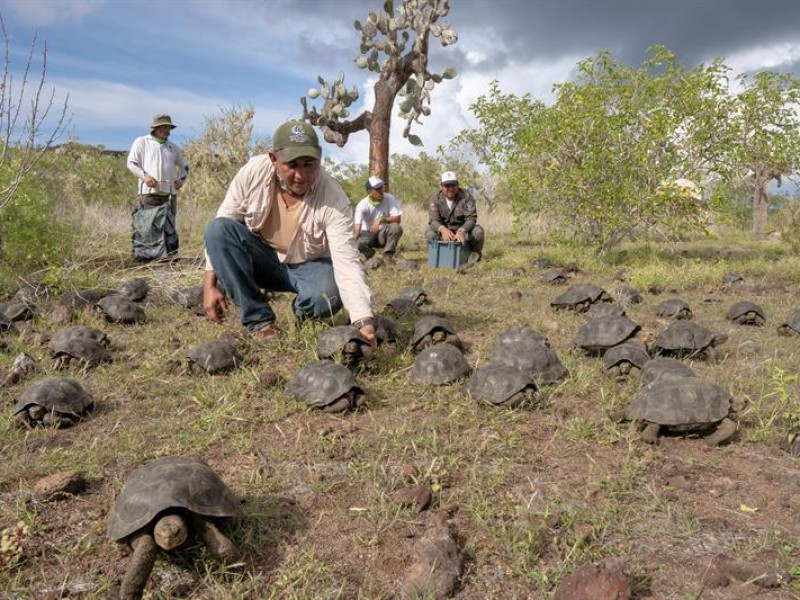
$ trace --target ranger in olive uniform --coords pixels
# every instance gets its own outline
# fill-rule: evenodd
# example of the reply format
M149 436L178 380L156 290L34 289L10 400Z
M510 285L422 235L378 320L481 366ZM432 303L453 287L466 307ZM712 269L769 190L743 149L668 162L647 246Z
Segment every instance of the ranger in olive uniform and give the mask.
M447 171L442 174L440 191L431 198L429 206L429 227L426 233L426 240L430 243L438 240L447 241L458 241L469 246L471 252L468 259L468 264L473 264L481 259L484 242L484 229L477 224L477 210L475 200L469 191L459 188L457 177L453 171Z

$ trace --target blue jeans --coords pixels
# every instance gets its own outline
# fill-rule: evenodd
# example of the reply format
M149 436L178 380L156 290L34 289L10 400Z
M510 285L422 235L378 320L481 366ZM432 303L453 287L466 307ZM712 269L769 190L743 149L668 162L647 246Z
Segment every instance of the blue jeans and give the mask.
M275 321L276 317L261 290L297 293L294 303L294 312L299 319L314 318L330 318L343 307L334 278L333 267L330 258L322 258L296 264L285 264L280 262L276 253L242 223L229 218L219 217L211 221L205 232L205 245L219 283L224 291L238 307L242 325L252 331Z

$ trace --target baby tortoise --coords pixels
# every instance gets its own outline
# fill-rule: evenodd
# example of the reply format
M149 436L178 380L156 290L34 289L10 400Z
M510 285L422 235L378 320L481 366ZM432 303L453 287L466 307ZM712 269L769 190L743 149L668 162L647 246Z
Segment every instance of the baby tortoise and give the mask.
M800 335L800 310L794 312L785 319L777 328L777 332L779 335L786 336Z
M136 303L119 295L114 294L103 298L98 301L95 306L101 311L106 321L114 323L122 323L127 324L138 323L142 323L146 321L146 315L144 309Z
M416 358L411 371L411 378L430 385L443 385L457 380L467 375L471 370L464 356L458 348L450 344L435 344L422 351Z
M574 344L590 355L602 355L606 350L631 338L640 330L640 326L625 316L620 317L610 317L594 319L580 326L573 340Z
M731 395L717 384L694 376L675 379L663 379L643 387L634 401L624 409L624 419L644 424L639 436L648 443L658 443L660 432L667 431L678 433L694 432L703 436L706 443L715 446L729 439L736 432L737 424L729 418L731 411Z
M352 368L368 359L372 356L372 348L369 342L360 331L351 325L344 326L334 326L324 332L321 337L316 349L318 359L330 359L339 362L348 368Z
M433 345L446 343L455 346L460 352L463 348L462 343L450 321L441 317L431 315L420 318L415 324L412 339L412 348L413 352L417 353Z
M624 378L630 375L636 375L641 373L641 371L650 360L650 356L642 345L634 342L628 341L607 349L603 356L603 366L607 374L616 378Z
M672 298L661 302L657 308L656 313L660 317L678 320L691 320L693 317L693 313L687 302L677 298Z
M556 311L565 310L571 310L577 312L586 312L592 304L600 302L610 302L612 299L604 289L598 286L591 284L577 284L570 287L564 292L556 297L550 304Z
M43 426L61 428L70 426L78 422L94 405L93 398L78 382L72 379L59 377L47 377L33 384L24 391L15 407L15 415L21 422L29 427Z
M713 348L727 341L729 337L725 334L715 333L704 327L691 321L676 321L663 331L658 333L652 345L652 350L659 354L678 358L690 356L704 356Z
M472 398L496 406L517 407L532 400L535 396L537 388L530 376L524 372L514 367L490 364L475 371L464 386L463 391Z
M328 360L312 361L303 367L287 385L286 393L300 401L323 410L323 412L339 412L358 409L367 401L364 391L357 382L353 375L346 367Z
M217 527L238 514L239 500L210 467L199 459L172 456L155 460L138 468L129 476L108 517L107 529L109 537L115 541L129 546L133 552L121 585L121 599L141 598L159 550L171 551L183 546L191 533L204 543L211 553L228 563L235 562L239 554L237 548Z
M191 349L187 352L186 357L188 362L187 367L191 372L206 372L213 375L227 372L236 368L243 363L243 358L239 352L237 340L224 337L214 341L206 342Z
M763 326L766 321L766 316L764 311L758 304L748 301L741 301L733 304L729 309L726 315L727 319L733 321L738 324L743 325Z

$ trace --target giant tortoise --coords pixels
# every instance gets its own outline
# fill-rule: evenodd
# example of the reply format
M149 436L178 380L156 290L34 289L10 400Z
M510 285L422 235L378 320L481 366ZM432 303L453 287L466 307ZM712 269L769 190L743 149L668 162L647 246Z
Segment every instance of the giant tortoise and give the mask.
M733 321L738 324L743 325L763 326L766 321L766 315L762 307L755 303L750 301L740 301L733 304L729 309L726 315L727 319Z
M238 556L237 548L217 527L238 514L239 500L212 469L199 459L171 456L158 459L140 467L131 473L108 516L107 529L109 537L115 541L129 546L133 552L121 585L121 598L141 598L159 549L171 551L184 545L191 532L208 547L210 552L226 562L234 562Z
M462 353L458 348L450 344L435 344L422 351L416 358L411 371L411 378L430 385L441 385L450 383L463 377L470 373L470 367Z
M525 372L538 386L559 383L565 379L568 373L555 351L544 343L536 341L527 341L522 340L512 343L498 344L489 356L489 364L496 366L508 366Z
M592 304L599 302L611 302L612 298L604 289L596 285L590 284L576 284L571 286L565 291L552 300L550 304L556 311L565 310L571 310L577 312L586 312Z
M619 317L609 317L592 319L580 326L573 340L574 344L590 355L602 355L606 350L631 338L640 330L640 326L625 316Z
M345 366L351 368L356 366L372 356L372 348L369 342L357 328L351 325L331 327L322 334L316 349L318 359L329 359L338 361Z
M654 352L665 356L678 357L697 356L702 357L707 355L708 351L728 340L727 334L715 333L697 323L690 321L676 321L666 329L658 333L651 347Z
M496 406L501 406L515 407L533 399L537 390L536 384L528 374L511 366L495 365L490 364L475 371L464 386L463 391L472 398Z

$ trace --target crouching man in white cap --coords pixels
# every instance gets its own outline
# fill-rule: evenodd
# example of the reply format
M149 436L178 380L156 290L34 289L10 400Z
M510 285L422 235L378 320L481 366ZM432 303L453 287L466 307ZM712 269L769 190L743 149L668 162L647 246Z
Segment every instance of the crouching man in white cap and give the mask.
M428 244L438 240L447 241L457 241L469 247L470 253L467 264L472 265L481 260L484 243L484 229L477 224L477 209L475 201L471 193L467 190L460 188L456 174L451 171L446 171L441 176L440 190L431 199L429 205L429 227L425 234Z
M367 258L371 258L375 253L375 248L383 248L384 258L391 259L397 250L398 243L403 234L403 229L401 225L402 211L397 199L392 194L386 193L384 189L385 185L382 179L376 176L370 176L365 185L368 195L357 204L354 214L354 232L353 237L357 240L359 251Z

